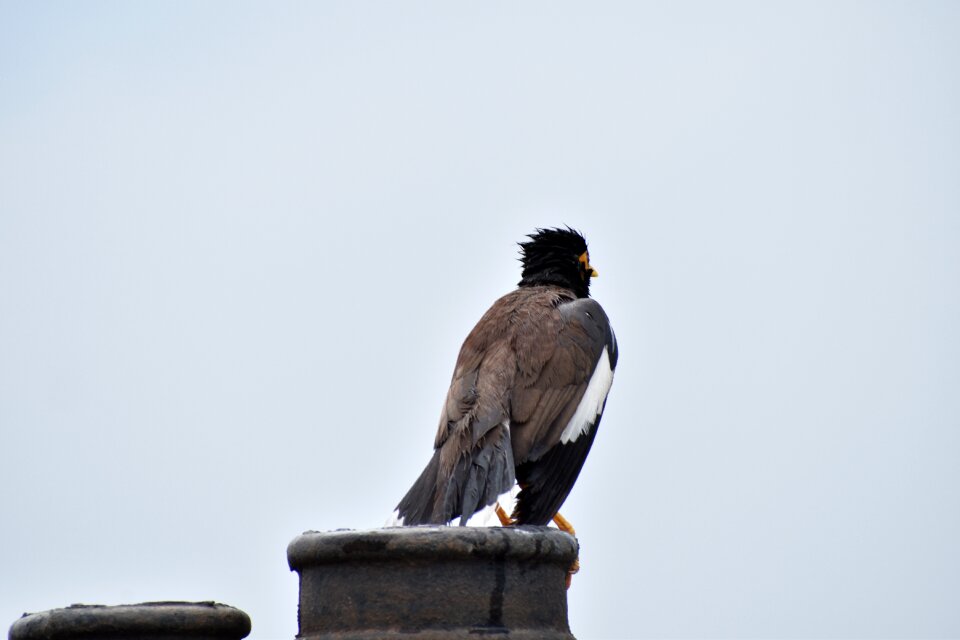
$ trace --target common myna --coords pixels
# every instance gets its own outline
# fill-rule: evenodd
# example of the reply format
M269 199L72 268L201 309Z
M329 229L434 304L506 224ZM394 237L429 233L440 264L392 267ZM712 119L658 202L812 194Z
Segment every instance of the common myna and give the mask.
M604 310L589 295L590 279L599 275L590 263L586 240L571 228L538 229L521 244L522 278L517 289L497 300L469 334L461 348L441 416L432 459L396 508L403 525L448 523L459 516L461 526L478 511L497 503L498 497L519 486L515 507L510 517L497 508L502 524L546 525L553 518L562 529L573 530L557 513L577 478L596 435L618 358L617 341Z

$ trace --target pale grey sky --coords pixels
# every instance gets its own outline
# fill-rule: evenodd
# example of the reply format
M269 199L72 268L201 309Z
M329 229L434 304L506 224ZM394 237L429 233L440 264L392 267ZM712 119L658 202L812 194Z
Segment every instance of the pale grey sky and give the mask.
M536 226L569 224L584 231L601 276L592 289L614 323L622 354L595 449L563 511L580 532L583 568L569 593L571 626L578 637L960 637L960 4L955 2L515 3L1 2L0 9L0 623L10 625L20 613L68 605L170 599L219 599L251 614L254 640L290 638L296 633L297 578L286 569L285 545L302 530L380 526L425 463L459 344L485 309L520 279L515 244Z

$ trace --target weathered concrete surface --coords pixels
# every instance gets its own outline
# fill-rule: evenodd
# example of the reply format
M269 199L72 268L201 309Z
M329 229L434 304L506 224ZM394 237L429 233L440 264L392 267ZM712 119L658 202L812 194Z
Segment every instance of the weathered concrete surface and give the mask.
M237 608L211 602L153 602L140 604L111 606L95 605L78 605L25 615L11 625L8 640L182 640L186 638L193 640L239 640L250 634L251 622L247 614Z
M578 551L577 541L568 534L545 527L404 527L357 531L307 532L293 540L288 548L289 566L300 574L299 637L306 640L356 640L378 638L404 638L420 640L439 638L475 638L486 635L515 638L572 639L567 619L566 574Z

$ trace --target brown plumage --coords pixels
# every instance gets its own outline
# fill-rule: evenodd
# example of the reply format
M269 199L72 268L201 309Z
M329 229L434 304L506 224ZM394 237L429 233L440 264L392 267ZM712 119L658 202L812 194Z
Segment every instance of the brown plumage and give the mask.
M518 482L521 488L513 518L520 524L545 524L554 516L576 480L596 432L617 357L616 340L600 305L588 297L589 277L597 274L589 264L582 236L570 230L540 230L524 245L524 278L519 288L496 301L467 337L461 349L441 416L433 458L397 508L404 524L445 523L461 515L461 525L475 512L489 505Z

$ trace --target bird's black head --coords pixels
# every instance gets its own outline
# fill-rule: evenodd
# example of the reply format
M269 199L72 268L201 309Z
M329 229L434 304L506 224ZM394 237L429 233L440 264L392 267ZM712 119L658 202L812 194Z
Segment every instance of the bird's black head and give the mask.
M529 235L530 241L519 243L522 253L521 260L523 265L522 278L518 286L555 285L571 289L579 297L589 297L590 278L598 275L589 262L589 256L586 241L580 233L569 228L537 229L535 233Z

